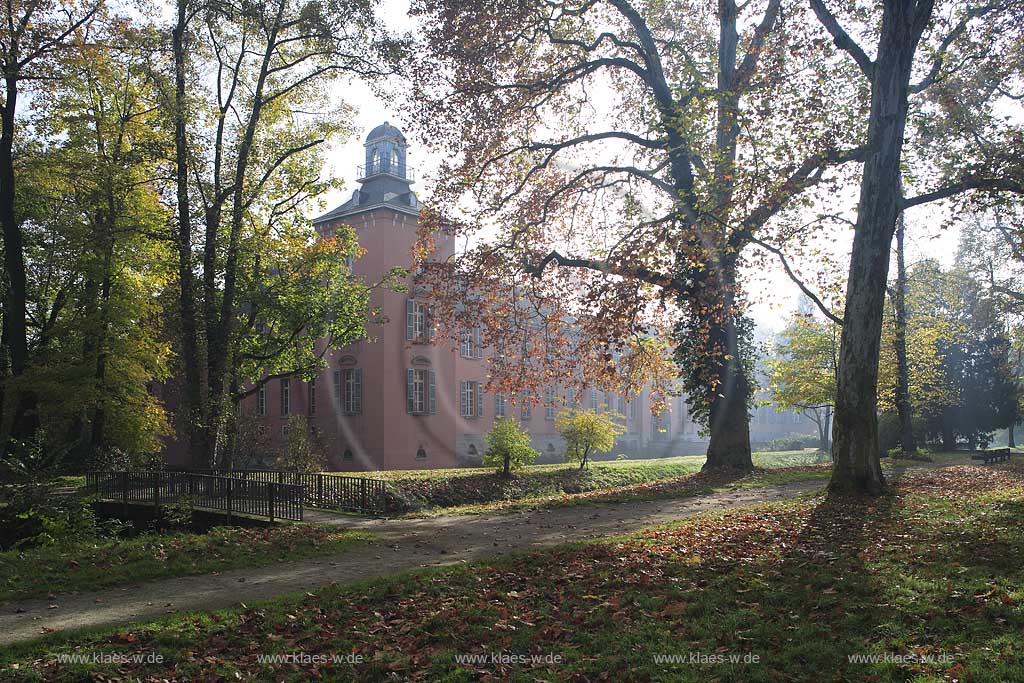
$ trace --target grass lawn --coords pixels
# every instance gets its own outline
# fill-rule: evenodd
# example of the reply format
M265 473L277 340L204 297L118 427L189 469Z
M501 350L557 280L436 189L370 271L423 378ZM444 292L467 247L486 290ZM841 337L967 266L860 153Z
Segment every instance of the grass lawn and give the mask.
M670 497L710 491L721 481L721 477L692 478L705 462L704 456L680 456L669 458L594 462L585 470L566 464L535 465L522 469L511 479L505 479L489 468L387 471L364 473L369 476L388 480L399 510L421 515L480 513L529 508L657 497ZM764 468L796 468L821 461L822 457L814 450L754 454L755 465Z
M582 544L278 599L261 605L194 616L173 616L154 624L66 637L56 636L12 647L0 657L1 675L12 680L82 680L205 681L223 680L454 681L850 681L901 682L964 681L998 683L1021 680L1024 658L1024 468L1014 465L913 472L878 499L828 499L817 496L703 517L613 540ZM116 663L72 664L58 657L98 653L123 657ZM292 659L267 662L267 655L290 655ZM313 656L339 659L314 663Z
M827 479L830 473L828 465L809 465L757 471L740 477L731 472L713 473L696 472L679 476L611 487L593 489L580 492L539 495L480 503L434 508L412 513L406 516L432 516L466 514L485 514L608 503L616 503L664 499L675 499L724 491L755 488L803 481Z
M86 542L0 552L0 601L39 597L54 593L97 589L153 579L202 574L238 568L263 566L275 563L337 553L369 538L366 533L296 524L258 529L215 527L207 533L149 533L129 538L94 538Z

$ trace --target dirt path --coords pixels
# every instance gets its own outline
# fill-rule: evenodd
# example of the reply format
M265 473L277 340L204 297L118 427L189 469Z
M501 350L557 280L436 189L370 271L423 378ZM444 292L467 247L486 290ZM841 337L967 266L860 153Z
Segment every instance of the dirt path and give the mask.
M52 600L35 600L0 604L0 644L29 640L50 632L151 620L169 613L224 608L296 591L308 591L333 583L344 584L423 567L462 562L538 547L592 538L612 536L706 512L780 500L821 488L825 480L810 481L681 499L581 506L496 515L453 516L403 520L382 520L336 517L330 522L372 532L378 539L339 555L260 568L234 570L218 574L168 579L88 593L61 594Z

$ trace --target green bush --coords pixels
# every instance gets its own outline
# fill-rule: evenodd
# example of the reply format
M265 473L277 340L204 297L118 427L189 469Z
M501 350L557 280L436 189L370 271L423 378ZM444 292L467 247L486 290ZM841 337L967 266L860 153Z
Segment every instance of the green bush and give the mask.
M483 465L489 467L497 467L507 478L512 472L532 463L539 456L539 452L531 447L529 433L521 428L516 421L510 418L500 418L495 421L494 427L486 436L488 446L483 457Z
M555 427L566 442L566 461L577 463L581 469L585 468L592 453L611 451L617 436L626 430L620 423L622 416L613 412L600 413L582 410L570 409L558 414L555 421Z

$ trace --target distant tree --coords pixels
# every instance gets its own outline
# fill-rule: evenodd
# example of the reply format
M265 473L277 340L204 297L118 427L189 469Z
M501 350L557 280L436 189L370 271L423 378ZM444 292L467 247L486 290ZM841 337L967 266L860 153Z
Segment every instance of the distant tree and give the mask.
M608 452L613 448L616 437L626 431L620 423L622 416L612 412L596 412L571 408L558 414L555 420L555 427L566 442L565 456L567 461L578 463L581 470L586 467L591 454L599 452Z
M896 364L895 404L900 424L900 441L904 453L914 453L917 449L913 426L913 405L910 397L909 378L909 368L907 342L908 315L906 303L907 283L907 273L905 255L905 221L902 213L896 226L896 251L897 273L890 294L893 312L892 321L893 325L892 346Z
M275 466L280 469L300 473L313 473L325 470L328 463L328 454L321 441L318 433L305 416L293 413L288 419L286 425L287 431L282 448L278 455Z
M1005 211L992 211L976 217L965 224L961 232L957 261L975 280L985 283L1005 322L1011 344L1011 367L1021 395L1016 418L1008 428L1008 445L1015 446L1015 425L1024 418L1024 218Z
M970 446L989 443L993 430L1007 428L1017 420L1020 394L1009 332L998 299L992 297L982 284L975 281L960 269L954 269L950 274L963 298L963 306L950 312L959 320L962 331L944 350L945 370L949 382L957 393L958 401L943 414L943 436L948 443L950 434L964 438Z
M490 467L498 467L505 477L509 477L512 472L532 463L540 453L531 447L529 432L522 428L513 418L499 418L495 422L493 427L486 437L487 447L483 457L483 465Z
M820 320L812 315L796 313L782 332L773 357L768 360L769 381L773 400L779 409L790 409L799 411L817 424L819 439L819 448L826 453L829 449L830 433L830 418L835 398L839 337L839 326L829 320Z

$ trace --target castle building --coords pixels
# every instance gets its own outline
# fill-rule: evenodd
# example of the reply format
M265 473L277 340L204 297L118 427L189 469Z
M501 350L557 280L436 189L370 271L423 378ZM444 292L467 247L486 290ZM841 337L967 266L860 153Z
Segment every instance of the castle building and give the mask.
M273 379L241 406L260 418L271 443L280 445L286 437L290 415L305 414L329 453L331 469L356 471L386 469L446 468L479 463L486 446L484 438L497 417L515 417L529 430L534 446L546 461L559 461L565 449L553 425L558 407L552 402L530 408L486 391L487 350L470 334L456 350L432 342L429 306L410 281L407 293L375 289L372 304L380 308L387 323L368 325L369 339L326 352L327 366L312 383L293 378ZM353 274L375 283L394 267L412 268L419 210L407 140L395 126L385 123L371 130L365 141L365 164L359 167L359 187L346 202L312 221L319 236L331 237L342 224L354 227L364 255L353 263ZM673 398L672 412L652 418L646 391L628 403L625 398L591 390L584 396L583 408L607 407L625 415L627 432L620 437L612 454L624 453L634 458L703 453L707 443L687 416L683 399ZM454 239L438 234L435 244L439 259L454 254ZM781 433L810 432L809 421L798 425L792 414L778 414L793 424L780 424Z

